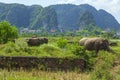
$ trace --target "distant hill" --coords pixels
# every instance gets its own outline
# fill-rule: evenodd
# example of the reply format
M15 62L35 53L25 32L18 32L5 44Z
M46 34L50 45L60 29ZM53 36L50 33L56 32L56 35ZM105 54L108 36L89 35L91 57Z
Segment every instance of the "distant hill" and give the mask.
M39 5L27 6L20 4L8 4L0 3L0 21L6 20L10 22L13 25L17 26L19 28L25 28L36 29L40 29L45 30L50 32L51 31L60 31L61 29L65 31L72 31L80 29L85 26L89 24L93 24L103 29L112 29L116 30L120 29L120 25L114 17L109 13L104 10L100 9L101 10L97 10L93 7L87 4L78 5L66 4L56 5L52 5L47 7L43 7Z

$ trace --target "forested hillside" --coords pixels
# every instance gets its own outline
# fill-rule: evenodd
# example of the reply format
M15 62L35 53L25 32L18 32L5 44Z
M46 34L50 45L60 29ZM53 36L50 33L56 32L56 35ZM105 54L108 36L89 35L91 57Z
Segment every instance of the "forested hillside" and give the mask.
M92 24L93 25L97 26L102 29L111 29L116 30L120 29L120 25L114 17L109 13L104 10L98 10L91 6L87 4L78 5L66 4L56 5L52 5L47 7L43 7L39 5L26 6L21 4L8 4L0 3L0 21L6 20L10 22L11 24L16 26L20 29L21 28L38 29L44 30L50 32L52 31L57 32L62 30L63 31L71 31L78 30L84 27L84 26L88 26Z

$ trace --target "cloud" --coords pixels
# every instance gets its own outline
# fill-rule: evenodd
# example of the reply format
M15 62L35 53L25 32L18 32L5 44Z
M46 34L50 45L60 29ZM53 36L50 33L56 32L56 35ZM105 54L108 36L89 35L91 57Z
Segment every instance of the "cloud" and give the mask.
M72 3L76 0L62 0L58 1L58 4L70 3Z

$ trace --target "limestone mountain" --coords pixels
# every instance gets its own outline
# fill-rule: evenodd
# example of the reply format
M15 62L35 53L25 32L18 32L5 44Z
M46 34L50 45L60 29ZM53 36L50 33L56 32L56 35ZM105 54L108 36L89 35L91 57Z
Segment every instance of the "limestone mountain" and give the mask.
M120 29L120 25L114 17L109 13L104 10L100 9L100 10L95 9L94 7L87 4L77 5L68 4L64 4L52 5L47 7L43 7L39 5L26 6L22 4L8 4L0 3L0 21L6 20L8 21L13 25L17 26L19 28L25 28L36 29L40 29L48 31L54 30L52 31L60 31L61 29L65 31L71 31L78 30L87 25L92 24L101 28L102 29L112 29L116 30Z

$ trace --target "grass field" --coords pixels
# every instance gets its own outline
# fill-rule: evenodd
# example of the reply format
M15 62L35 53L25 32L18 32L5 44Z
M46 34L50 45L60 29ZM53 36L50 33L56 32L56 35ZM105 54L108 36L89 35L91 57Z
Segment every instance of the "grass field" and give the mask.
M15 44L11 42L9 42L6 44L0 46L0 55L5 56L34 56L45 57L43 56L48 57L74 57L75 55L71 53L71 50L74 50L71 48L75 48L73 46L75 45L67 44L65 48L60 48L57 44L57 42L58 38L51 38L50 36L49 41L49 43L48 44L44 44L36 47L29 47L27 44L25 39L27 38L19 38L18 41L17 39Z
M9 71L5 70L0 70L0 80L120 80L120 44L119 40L110 40L116 42L117 42L118 45L117 46L113 46L109 47L116 53L112 53L104 51L100 51L97 57L94 56L94 50L93 52L89 51L86 51L85 54L83 48L80 48L80 51L77 53L80 53L80 55L76 55L75 52L77 52L77 43L69 44L68 43L63 47L58 46L57 41L60 39L58 38L49 37L49 42L50 43L35 47L31 47L27 46L27 43L25 42L25 38L19 38L16 42L15 44L10 42L6 44L2 45L0 45L0 55L3 56L31 56L48 57L67 57L82 58L87 59L89 63L88 68L87 70L83 72L75 71L50 71L32 70L27 70L29 71L24 70L20 70L12 71L14 70ZM75 41L75 42L79 41L79 38L77 37L72 38L70 37L64 37L69 41Z
M1 70L0 73L0 80L88 80L89 76L89 74L85 73L80 73L73 71L75 72L69 72L59 71L55 72L45 71L36 71L38 70L26 71L22 70L18 71L11 71L9 72L5 70Z

